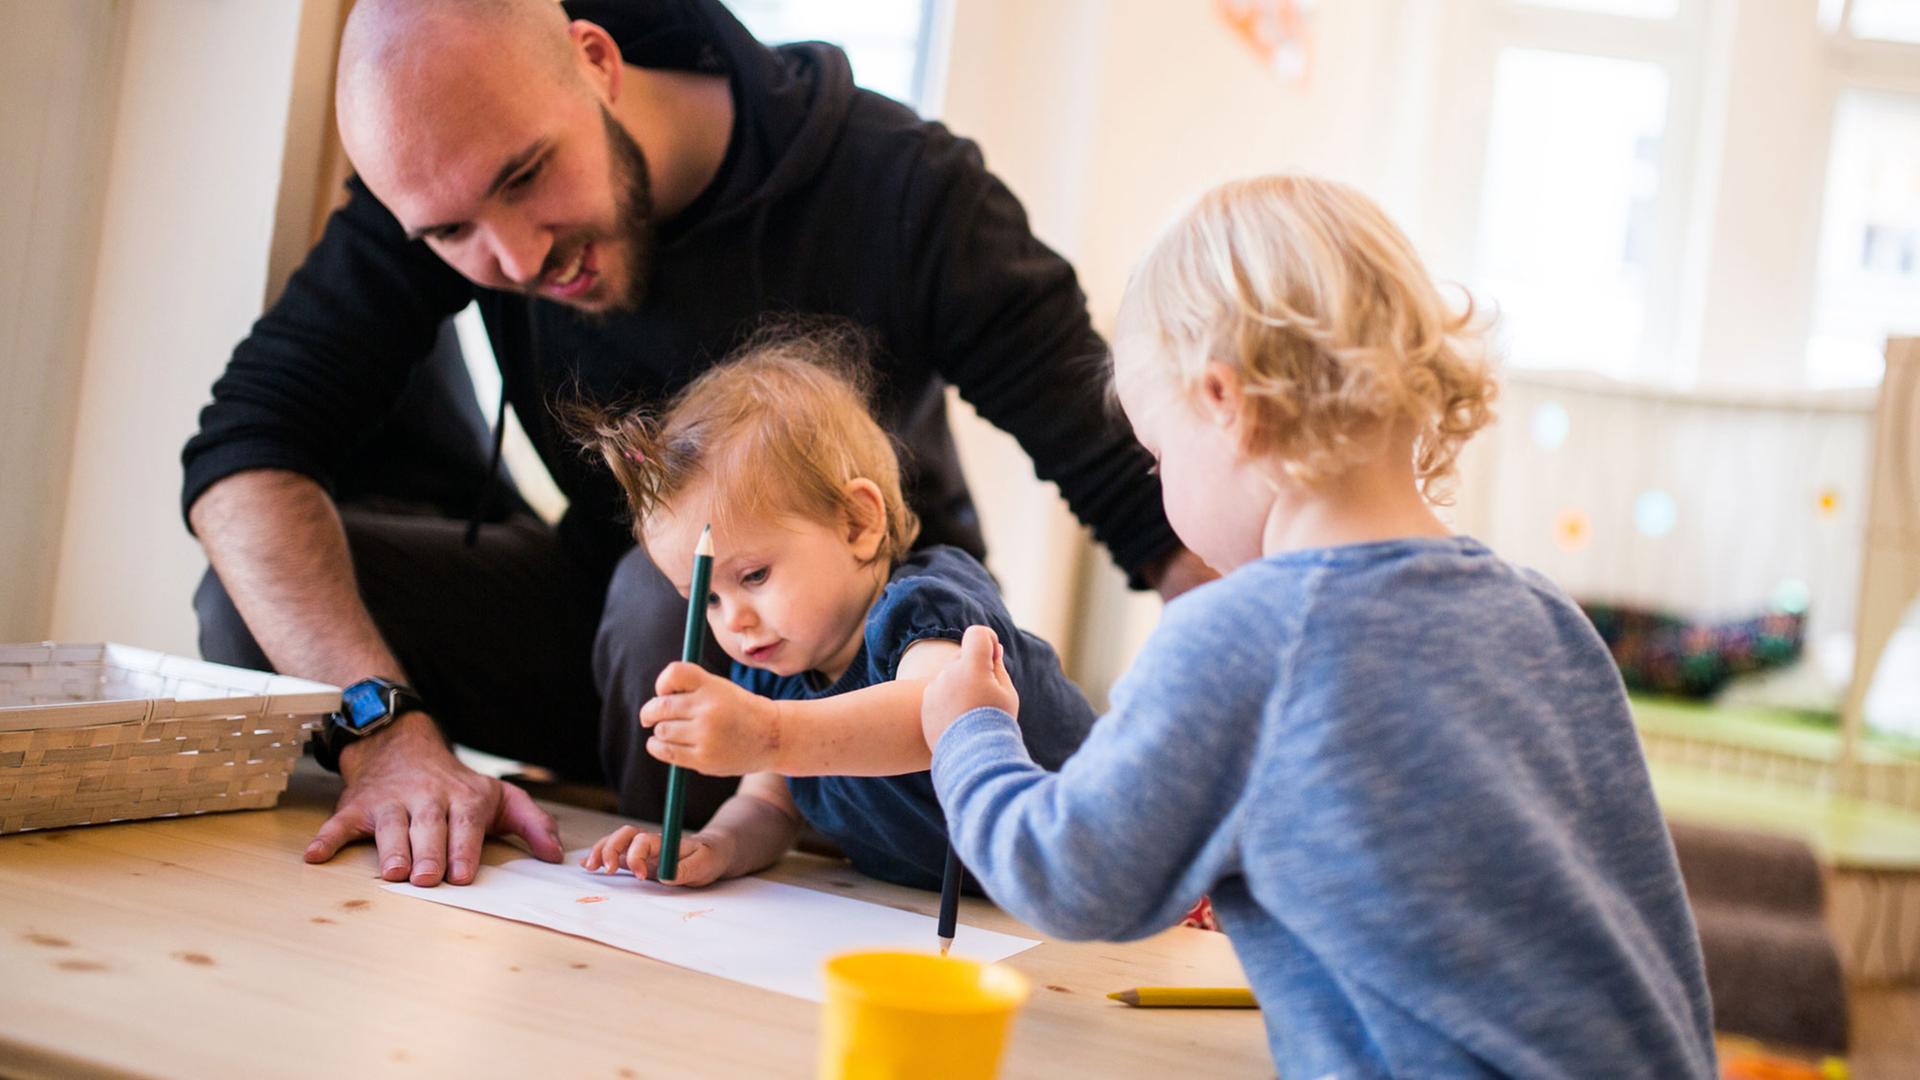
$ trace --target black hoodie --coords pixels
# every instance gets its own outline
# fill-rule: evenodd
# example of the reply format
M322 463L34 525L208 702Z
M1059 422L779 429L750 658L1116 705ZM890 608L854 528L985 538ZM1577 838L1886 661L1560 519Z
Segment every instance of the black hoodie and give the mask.
M549 411L555 396L576 393L599 401L661 400L740 344L771 315L826 315L857 321L877 342L877 415L902 442L908 500L924 521L921 544L954 543L982 557L983 544L945 417L942 387L949 382L988 420L1014 436L1137 585L1141 570L1175 549L1147 456L1105 404L1099 340L1070 265L1032 236L1018 201L985 167L977 147L887 98L855 88L844 53L820 42L765 48L715 0L574 0L568 12L604 26L633 66L728 74L734 97L736 123L722 172L690 208L658 224L650 291L636 310L595 319L556 304L474 286L404 230L359 180L284 293L237 347L184 451L183 510L220 478L251 468L288 468L334 490L348 458L390 412L446 317L477 300L515 412L571 506L561 525L562 540L584 565L604 573L632 543L617 486L569 444Z

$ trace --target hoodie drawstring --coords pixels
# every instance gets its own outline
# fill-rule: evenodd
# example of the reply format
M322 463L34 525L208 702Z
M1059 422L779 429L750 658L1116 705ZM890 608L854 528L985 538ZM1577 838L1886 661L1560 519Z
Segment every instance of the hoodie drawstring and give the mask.
M464 538L465 547L476 546L481 525L496 484L502 458L508 397L503 366L500 395L494 423L492 448L489 462L470 517ZM530 359L537 364L539 356L539 338L534 301L529 297L526 304L527 332Z

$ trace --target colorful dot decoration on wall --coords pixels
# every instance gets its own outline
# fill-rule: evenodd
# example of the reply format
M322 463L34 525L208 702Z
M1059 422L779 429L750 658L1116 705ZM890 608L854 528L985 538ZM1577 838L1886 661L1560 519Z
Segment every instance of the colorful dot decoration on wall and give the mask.
M1635 500L1633 515L1636 528L1642 535L1653 538L1664 537L1672 532L1677 522L1678 508L1676 501L1668 492L1658 489L1651 489L1641 493Z
M1555 543L1562 551L1577 552L1586 548L1591 539L1591 519L1585 511L1577 508L1567 508L1560 511L1555 519L1553 528Z
M1215 0L1216 14L1269 69L1288 82L1299 85L1308 81L1314 45L1305 14L1313 5L1311 0Z
M1536 407L1531 418L1531 434L1535 445L1544 450L1556 450L1565 443L1570 432L1571 422L1566 409L1556 402L1548 402Z
M1839 512L1840 504L1840 494L1837 488L1830 485L1819 490L1816 500L1816 509L1821 518L1832 518Z
M1796 579L1786 579L1781 582L1774 592L1773 603L1776 609L1790 613L1805 613L1809 605L1810 595L1809 587L1804 581Z

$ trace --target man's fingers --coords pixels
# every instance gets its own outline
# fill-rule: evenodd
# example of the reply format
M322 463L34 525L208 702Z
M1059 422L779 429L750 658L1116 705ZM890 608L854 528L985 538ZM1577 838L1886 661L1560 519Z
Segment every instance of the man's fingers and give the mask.
M408 837L408 816L406 810L398 804L391 804L376 813L374 820L374 838L377 850L381 877L391 883L407 879L411 867L411 854Z
M427 804L411 807L408 837L412 858L409 879L415 886L430 887L438 885L444 875L447 856L447 811L444 805Z
M317 832L305 852L305 860L310 863L322 863L328 861L347 843L367 836L369 831L363 815L356 809L342 809L329 818Z
M462 885L470 883L476 873L485 836L487 821L480 803L470 800L462 800L455 803L448 814L447 857L446 879L450 884Z
M495 820L495 831L503 835L518 835L524 839L535 856L547 862L559 862L565 852L554 819L537 805L525 791L512 784L501 782L500 787L500 804Z

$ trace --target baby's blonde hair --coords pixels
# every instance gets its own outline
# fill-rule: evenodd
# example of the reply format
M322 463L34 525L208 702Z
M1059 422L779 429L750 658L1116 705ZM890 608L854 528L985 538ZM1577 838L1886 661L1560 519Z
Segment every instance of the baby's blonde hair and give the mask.
M646 523L699 481L711 482L716 526L791 514L829 525L860 518L866 509L847 495L848 483L863 477L878 486L884 506L882 537L873 559L890 564L907 553L920 527L904 500L895 446L868 410L865 378L867 346L858 332L839 325L804 329L773 327L681 390L658 416L644 408L613 410L577 403L564 408L563 422L587 451L603 459L627 497L636 538L644 544Z
M1414 469L1424 495L1439 502L1465 440L1489 422L1496 390L1487 359L1487 328L1468 296L1460 311L1447 305L1407 238L1370 199L1346 184L1294 175L1276 175L1232 182L1209 191L1168 229L1135 272L1122 299L1119 334L1145 332L1174 367L1182 389L1192 393L1210 360L1235 368L1245 394L1242 448L1269 457L1294 480L1312 484L1365 460L1380 429L1407 422L1414 430Z

